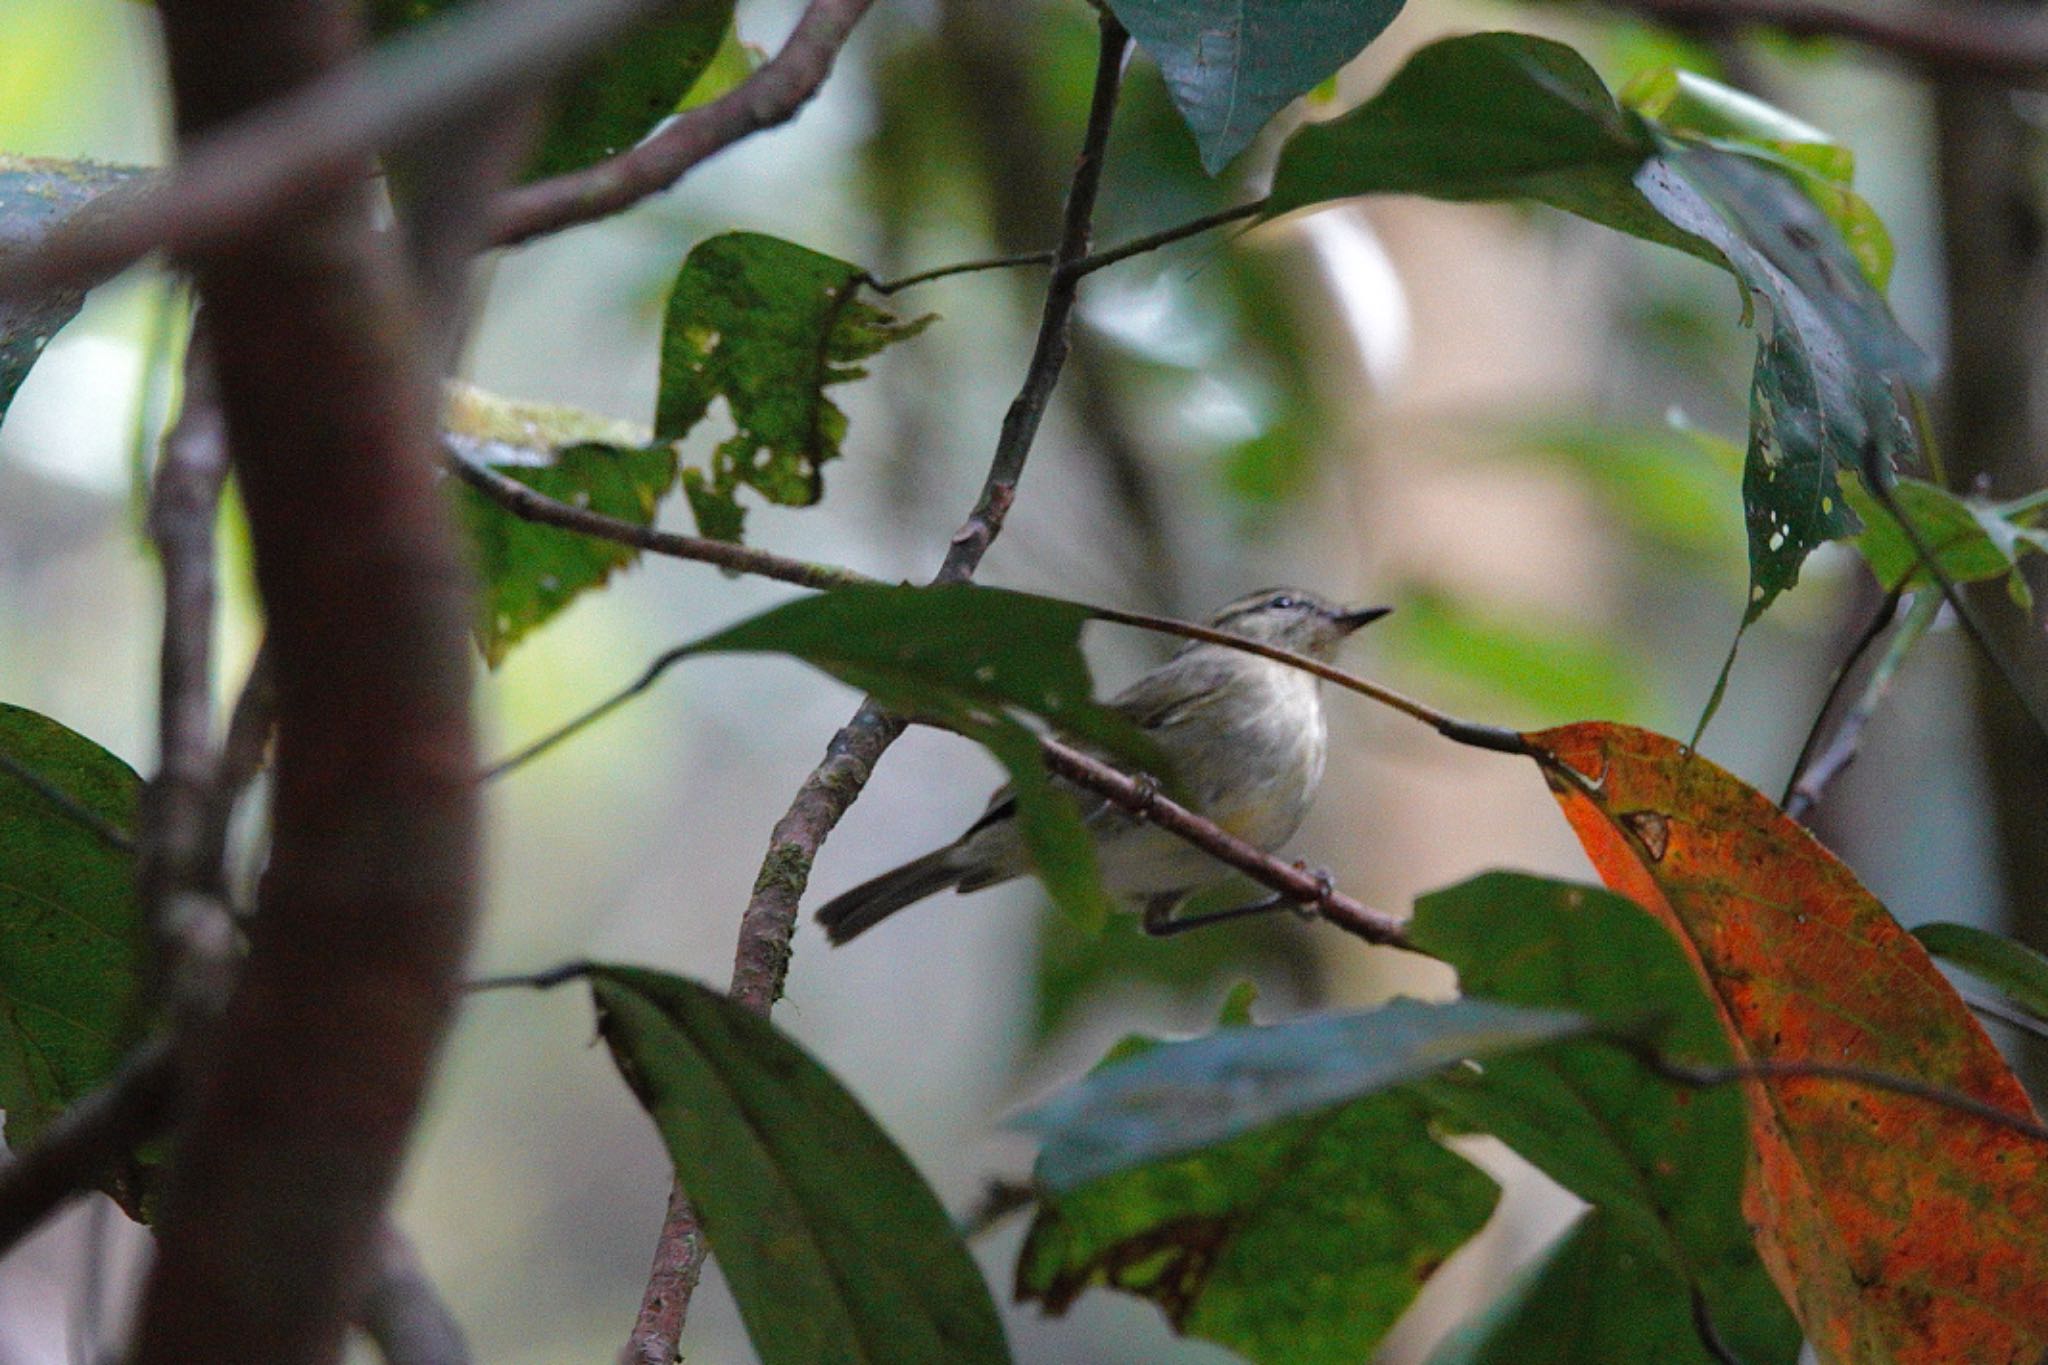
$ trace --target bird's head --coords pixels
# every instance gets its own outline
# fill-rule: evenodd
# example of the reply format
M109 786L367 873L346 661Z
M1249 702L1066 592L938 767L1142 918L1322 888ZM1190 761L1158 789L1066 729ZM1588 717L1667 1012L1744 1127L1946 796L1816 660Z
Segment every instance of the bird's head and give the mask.
M1350 608L1327 601L1309 592L1288 588L1267 589L1236 600L1219 611L1208 623L1214 628L1326 661L1331 659L1342 642L1357 629L1389 613L1390 607Z

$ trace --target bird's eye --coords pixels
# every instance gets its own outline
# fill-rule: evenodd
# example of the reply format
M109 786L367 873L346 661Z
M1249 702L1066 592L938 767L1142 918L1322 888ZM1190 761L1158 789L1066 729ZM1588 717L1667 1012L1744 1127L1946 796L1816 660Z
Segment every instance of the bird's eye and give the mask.
M1300 605L1297 599L1283 594L1272 598L1268 604L1270 608L1277 610L1292 610Z

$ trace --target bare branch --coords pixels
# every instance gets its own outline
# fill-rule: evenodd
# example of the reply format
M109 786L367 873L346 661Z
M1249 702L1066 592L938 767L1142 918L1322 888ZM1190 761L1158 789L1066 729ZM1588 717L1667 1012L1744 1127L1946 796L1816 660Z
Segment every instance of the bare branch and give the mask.
M748 573L818 590L873 580L852 570L798 560L748 546L643 527L553 499L475 459L466 438L446 432L441 438L449 453L448 467L471 488L504 510L520 518L682 560L706 563L731 572Z
M360 1313L360 1327L375 1344L387 1365L468 1365L472 1358L462 1330L431 1283L410 1240L392 1224L386 1223L379 1246L379 1271Z
M874 0L811 0L782 49L736 88L711 103L679 115L641 143L595 165L509 192L496 201L490 225L491 238L499 245L511 245L614 214L674 184L699 163L745 137L789 120L807 103L827 77L842 46Z
M1090 790L1184 840L1342 930L1376 945L1410 948L1403 921L1336 891L1318 874L1280 860L1158 792L1155 788L1055 739L1041 740L1047 767L1056 774Z
M1839 37L1884 51L1925 68L2031 84L2048 74L2048 24L2035 15L1993 6L1942 8L1921 4L1875 6L1858 0L1604 0L1608 4L1664 23L1704 30L1762 25L1796 36Z
M1879 608L1833 673L1807 734L1791 766L1784 794L1778 804L1796 819L1789 807L1799 783L1821 742L1827 720L1849 679L1862 659L1895 619L1902 595L1901 589L1894 589L1886 595Z
M1834 779L1855 760L1866 726L1879 708L1905 658L1935 620L1943 601L1938 592L1922 591L1904 623L1871 674L1855 704L1842 718L1826 750L1798 770L1782 806L1787 816L1800 821L1810 814ZM1876 637L1873 631L1866 634L1866 640Z

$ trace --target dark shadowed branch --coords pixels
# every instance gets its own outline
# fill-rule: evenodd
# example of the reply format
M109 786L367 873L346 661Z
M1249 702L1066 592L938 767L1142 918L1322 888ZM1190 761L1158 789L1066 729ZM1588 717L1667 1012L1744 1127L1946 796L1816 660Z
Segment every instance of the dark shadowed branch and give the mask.
M393 1225L386 1224L380 1241L378 1275L361 1308L361 1329L375 1345L387 1365L468 1365L472 1358L462 1330L439 1297L409 1239Z
M676 117L641 143L594 165L508 192L496 200L489 231L497 244L508 245L612 215L676 183L690 170L714 154L752 134L788 121L807 103L827 77L841 48L874 0L811 0L782 49L733 90L713 101Z
M2024 83L2048 76L2048 22L2022 8L1991 5L1940 7L1924 3L1877 6L1862 0L1604 0L1610 6L1688 29L1768 27L1796 36L1845 38L1926 67Z
M365 162L335 167L339 190L293 218L289 230L247 239L196 266L235 469L248 515L277 691L276 789L271 859L240 980L194 1076L162 1197L159 1244L136 1333L136 1361L313 1365L335 1358L375 1264L384 1208L458 985L474 902L475 820L464 573L434 473L434 391L395 242L375 227ZM223 7L190 0L160 4L181 138L186 147L331 72L350 57L356 19L352 5L277 0ZM458 74L439 69L420 78L434 86ZM502 35L479 45L503 56ZM523 14L567 9L530 3Z

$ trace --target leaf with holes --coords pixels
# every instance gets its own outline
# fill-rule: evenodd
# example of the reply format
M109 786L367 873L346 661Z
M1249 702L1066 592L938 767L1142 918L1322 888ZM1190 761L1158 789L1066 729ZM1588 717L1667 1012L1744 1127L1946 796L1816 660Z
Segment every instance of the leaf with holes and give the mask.
M864 376L858 363L925 328L932 315L906 321L857 297L865 272L850 264L763 234L734 232L706 240L691 250L670 292L663 328L655 436L666 443L688 436L719 397L725 400L737 433L714 448L708 467L684 470L684 487L702 533L737 542L744 528L739 489L749 488L779 506L810 506L822 496L822 465L839 456L847 417L823 390Z
M1314 90L1380 35L1400 12L1406 0L1109 0L1109 7L1137 43L1161 68L1170 96L1196 138L1204 168L1215 175L1253 140L1269 120L1291 101Z
M810 1365L824 1361L886 1365L1003 1365L1010 1357L988 1288L933 1193L896 1145L843 1086L770 1024L709 988L664 974L623 966L596 966L588 971L602 1034L623 1074L652 1118L740 1307L750 1338L764 1365Z
M675 484L677 460L672 447L645 445L645 433L628 424L571 409L508 401L464 385L452 385L443 421L443 442L456 458L487 467L551 498L641 527L652 526L658 503ZM581 594L604 584L613 572L637 562L641 551L628 545L522 520L465 485L454 489L482 583L474 632L487 664L495 669L518 641L560 612Z
M138 181L148 173L137 168L0 154L0 253L30 243L72 216L85 211L102 195ZM80 311L86 291L66 286L29 297L0 296L0 420L52 337Z
M1074 1190L1046 1193L1018 1260L1016 1296L1061 1313L1088 1287L1108 1286L1157 1302L1177 1332L1221 1343L1262 1365L1348 1365L1366 1357L1441 1263L1485 1223L1499 1196L1492 1179L1432 1139L1424 1109L1408 1096L1387 1093L1268 1125L1190 1156L1156 1162ZM1142 1062L1160 1044L1129 1038L1110 1054L1101 1075Z
M1009 771L1025 837L1040 877L1061 907L1092 932L1111 910L1097 876L1094 847L1070 789L1052 782L1041 763L1036 738L1012 713L1031 714L1174 788L1175 778L1158 747L1122 715L1094 700L1092 679L1079 648L1079 630L1092 614L1082 605L1033 595L959 584L925 588L855 585L804 597L677 650L677 656L724 652L773 652L793 655L909 714L927 717L983 744Z
M7 1146L19 1154L64 1110L108 1081L136 1038L147 944L135 891L133 854L107 843L13 773L0 768L0 1100ZM92 741L35 712L0 703L0 753L109 825L124 832L133 828L142 783L132 769ZM132 1216L141 1217L147 1163L137 1158L113 1174L108 1190Z
M1488 1359L1515 1358L1503 1344L1542 1335L1535 1325L1561 1317L1577 1324L1558 1344L1573 1343L1588 1353L1550 1357L1615 1365L1714 1364L1693 1323L1695 1293L1738 1357L1755 1365L1790 1365L1799 1350L1799 1332L1754 1248L1741 1206L1750 1147L1743 1094L1733 1088L1685 1091L1656 1078L1620 1048L1593 1040L1509 1053L1417 1083L1415 1092L1464 1131L1491 1133L1599 1212L1559 1254L1571 1265L1628 1266L1627 1274L1550 1286L1556 1295L1493 1323ZM1725 1065L1731 1049L1682 943L1629 899L1601 889L1519 874L1493 873L1419 899L1410 928L1411 942L1456 967L1464 994L1523 1007L1576 1011L1623 1033L1640 1033L1652 1021L1659 1050L1700 1065Z
M1955 992L1916 942L1831 854L1762 795L1670 739L1621 725L1583 724L1526 736L1554 793L1603 880L1645 907L1686 942L1743 1060L1816 1059L1916 1077L2023 1115L2033 1112L2022 1089ZM1864 1362L2035 1362L2048 1348L2048 1252L2038 1232L2048 1214L2048 1150L2025 1137L1906 1098L1841 1082L1794 1078L1746 1086L1757 1169L1745 1197L1763 1257L1824 1360Z
M711 62L732 25L733 0L673 0L654 21L645 23L563 80L555 89L541 134L524 176L535 179L583 168L631 147L680 106ZM467 6L470 0L372 0L368 10L374 30L381 35L430 21Z
M1283 147L1267 212L1277 214L1368 193L1406 192L1453 200L1533 199L1726 268L1769 307L1760 335L1751 396L1751 433L1743 488L1752 585L1745 621L1754 621L1790 585L1813 547L1860 529L1839 488L1840 473L1869 465L1886 478L1911 448L1910 429L1895 392L1895 381L1924 384L1932 366L1900 329L1862 262L1808 190L1817 172L1783 149L1734 138L1703 139L1621 107L1583 59L1564 45L1521 34L1489 33L1441 41L1418 52L1377 97L1341 118L1299 130ZM1697 122L1697 109L1672 105Z

